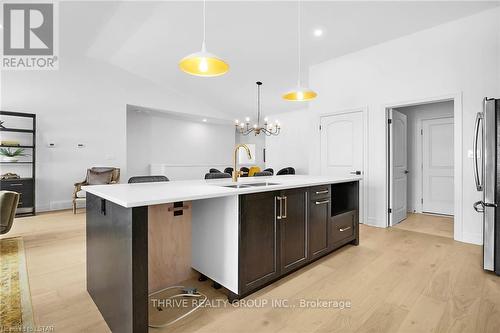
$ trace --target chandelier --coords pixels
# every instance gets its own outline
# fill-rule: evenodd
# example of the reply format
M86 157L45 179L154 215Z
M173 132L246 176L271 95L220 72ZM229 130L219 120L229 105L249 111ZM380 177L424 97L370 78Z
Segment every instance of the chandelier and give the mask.
M243 135L248 135L253 132L255 136L260 135L258 134L263 133L268 136L277 136L280 132L280 125L278 121L273 124L268 124L268 117L264 118L264 123L261 127L260 120L260 115L261 111L260 102L260 89L263 82L257 81L257 112L258 110L257 119L257 123L252 126L250 124L250 119L248 116L245 120L245 122L239 122L239 120L235 120L236 131Z

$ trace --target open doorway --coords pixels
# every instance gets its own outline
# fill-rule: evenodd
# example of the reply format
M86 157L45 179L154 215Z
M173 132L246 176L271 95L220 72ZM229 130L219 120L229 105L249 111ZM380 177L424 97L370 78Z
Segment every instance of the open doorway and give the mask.
M453 237L454 195L455 191L454 170L454 100L450 100L407 106L388 108L388 168L389 190L389 225L429 233L434 233L441 236Z

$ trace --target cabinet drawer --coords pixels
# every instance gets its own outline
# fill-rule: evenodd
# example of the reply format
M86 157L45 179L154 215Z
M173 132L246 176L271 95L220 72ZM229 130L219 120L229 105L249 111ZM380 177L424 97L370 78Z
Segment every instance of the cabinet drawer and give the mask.
M357 211L349 211L335 216L331 218L330 225L330 245L333 245L346 239L354 237L355 231L355 225L357 217Z
M18 208L29 207L33 207L33 195L32 191L27 191L29 192L21 192L19 193L20 195L19 199Z
M325 198L329 198L331 195L331 186L329 185L323 185L321 186L316 186L309 189L309 196L311 200L313 200Z
M0 181L0 189L3 190L11 191L19 193L20 195L18 207L20 208L25 207L33 207L33 183L32 179L16 179L12 180L4 180Z

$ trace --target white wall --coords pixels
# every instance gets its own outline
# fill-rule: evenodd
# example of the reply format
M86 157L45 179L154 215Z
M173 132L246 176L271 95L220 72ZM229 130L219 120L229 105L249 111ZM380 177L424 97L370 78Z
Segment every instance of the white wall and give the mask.
M303 139L307 148L303 155L309 157L309 174L320 174L319 125L319 115L366 107L368 111L368 168L364 175L367 181L367 223L385 228L387 221L386 208L386 153L385 110L386 106L402 105L409 102L433 99L439 96L457 95L461 97L463 117L454 121L463 124L463 148L460 153L463 166L462 175L456 182L462 182L463 189L461 213L463 224L455 227L455 239L478 244L482 243L482 229L481 216L472 210L472 203L480 199L480 193L475 191L472 176L472 160L467 157L467 150L472 149L473 123L476 112L481 111L483 96L500 96L499 76L500 68L500 9L494 9L375 46L313 66L310 70L310 86L318 92L318 98L310 103L308 112L287 125L288 131L303 131L297 140ZM280 153L279 148L274 155L275 160L288 156L287 152ZM308 114L310 118L310 126L308 132L303 127Z
M64 13L75 10L76 3L60 3L60 40L59 71L1 71L0 108L4 110L33 113L37 114L37 193L36 200L37 210L43 210L69 208L74 183L83 180L89 167L110 165L122 168L123 174L122 180L126 178L126 105L131 104L166 110L200 114L222 118L227 116L197 101L160 86L123 70L85 56L85 41L102 23L98 15L85 18L86 26L93 29L82 29L80 25L70 21L71 16ZM49 141L56 143L57 147L51 150L46 147ZM76 148L77 143L84 143L86 148L80 149Z
M421 167L422 159L421 136L422 120L427 119L432 119L450 117L454 117L454 105L452 101L448 101L398 108L394 108L407 116L407 136L408 168L409 172L408 176L407 199L408 204L407 208L409 212L422 212L421 200L422 196L422 178ZM453 151L453 145L448 148Z
M297 174L309 174L309 154L310 150L309 143L309 131L311 119L306 109L302 110L278 114L272 116L272 120L279 120L281 127L281 133L277 136L272 136L266 137L266 167L274 169L275 173L279 170L285 167L294 167Z
M202 179L211 167L222 170L232 164L232 152L235 142L235 133L233 125L226 125L175 118L171 116L157 113L138 112L128 110L127 115L127 167L129 176L157 174L163 174L171 180L194 179Z

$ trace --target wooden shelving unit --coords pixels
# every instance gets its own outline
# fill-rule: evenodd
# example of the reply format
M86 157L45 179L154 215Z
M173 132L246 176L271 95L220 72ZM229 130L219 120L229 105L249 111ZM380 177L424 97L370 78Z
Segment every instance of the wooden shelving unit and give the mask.
M17 179L12 179L0 180L0 190L8 190L17 192L21 194L17 215L35 215L36 213L35 201L36 197L36 181L35 183L36 175L36 116L35 114L7 111L0 111L0 116L9 116L7 117L1 117L5 120L11 117L27 118L31 119L32 128L12 128L8 127L4 128L0 128L0 132L27 134L31 136L31 145L27 144L15 145L0 145L0 148L19 148L30 149L31 160L29 161L10 162L4 161L0 161L0 165L11 166L19 165L26 166L31 166L31 177L24 177ZM2 170L2 174L6 172L14 172L14 170ZM7 120L4 126L8 124Z

